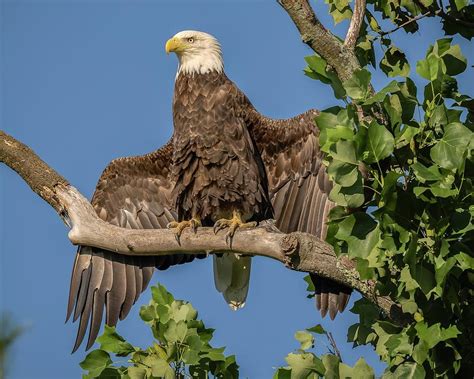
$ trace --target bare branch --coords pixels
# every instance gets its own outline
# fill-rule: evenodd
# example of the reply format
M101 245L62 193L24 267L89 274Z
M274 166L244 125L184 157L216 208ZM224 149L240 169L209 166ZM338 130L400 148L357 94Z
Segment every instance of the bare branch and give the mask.
M0 130L0 160L19 174L37 194L55 208L64 220L72 227L68 236L73 244L92 246L127 255L159 255L231 252L238 254L263 256L277 260L286 265L289 269L313 273L333 280L355 289L375 304L393 321L399 324L405 324L405 319L400 307L387 297L379 296L376 291L374 282L361 280L352 261L346 258L337 258L331 246L309 234L299 232L284 234L279 231L269 222L258 228L241 231L235 235L231 249L226 243L222 234L215 235L211 228L200 228L196 234L186 230L181 237L181 244L177 244L173 231L167 229L143 230L121 228L105 222L99 218L89 201L75 188L37 156L30 148Z
M30 187L37 194L52 206L60 215L66 223L68 223L63 216L63 210L60 202L56 195L56 187L66 187L69 183L65 179L43 161L27 146L0 130L0 161L4 163L18 173Z
M359 36L361 26L364 19L366 6L366 0L355 0L354 8L353 13L348 31L345 39L344 46L348 49L354 50L357 40Z

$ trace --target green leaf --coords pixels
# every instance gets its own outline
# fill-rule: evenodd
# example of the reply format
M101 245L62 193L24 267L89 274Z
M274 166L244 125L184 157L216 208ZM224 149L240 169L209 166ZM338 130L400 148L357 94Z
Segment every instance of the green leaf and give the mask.
M436 145L431 148L430 155L432 160L441 167L448 169L460 169L468 153L467 148L472 142L474 133L460 123L451 123L445 127L445 133L442 138Z
M399 149L413 142L415 136L419 133L419 129L420 128L407 125L403 125L401 129L397 127L395 134L395 148Z
M166 305L160 304L159 303L156 307L156 313L158 317L159 322L163 324L165 324L169 322L171 316L170 313L170 307Z
M128 379L129 378L124 375L124 371L122 368L110 367L106 367L98 376L92 375L83 376L83 378L87 378L88 379L94 377L92 378L103 379L124 379L124 378Z
M313 294L315 291L315 289L313 281L311 279L310 275L306 275L304 278L304 280L307 284L307 286L306 291L307 291ZM311 297L313 297L312 295Z
M308 331L317 334L326 334L326 332L320 323L310 328L306 329Z
M200 360L200 357L198 351L193 350L189 349L186 349L182 356L183 361L187 364L190 365L198 364Z
M379 161L387 157L392 153L394 148L395 142L393 135L383 126L374 121L370 123L368 130L368 139L366 148L368 155L364 162L370 163L374 163Z
M322 356L322 361L324 365L326 370L324 376L325 379L340 379L339 372L340 358L335 355L331 354L326 354Z
M174 318L176 321L187 320L185 321L192 320L193 320L197 318L197 312L194 308L190 303L185 303L180 305L179 310L175 313Z
M458 11L460 11L464 8L469 5L469 0L454 0L454 2Z
M119 356L126 356L136 350L130 343L126 342L124 338L116 333L115 328L105 325L103 334L96 340L100 343L100 348L103 350L114 353Z
M418 74L429 81L433 81L442 76L446 72L446 68L443 60L439 57L433 54L429 54L425 60L418 61L416 69Z
M382 376L382 379L397 379L401 378L406 379L424 379L426 374L423 367L415 363L409 362L411 363L405 363L397 367L397 369L393 373L387 372Z
M372 368L367 364L363 358L360 358L356 363L353 368L354 375L353 377L365 378L370 379L370 378L374 378L374 373Z
M405 266L401 272L400 277L400 281L405 284L405 286L406 290L410 292L418 288L419 288L419 284L412 278L409 267Z
M155 302L159 304L167 305L171 305L171 304L174 300L173 296L167 291L165 287L160 284L156 285L158 286L152 286L151 289L152 293L152 297Z
M388 85L371 97L368 98L364 103L364 105L370 105L375 103L382 102L387 94L396 92L400 91L399 83L397 81L393 80L388 84Z
M456 255L456 258L462 270L474 270L474 258L465 253L460 253Z
M325 369L323 364L321 360L311 353L306 353L298 354L290 353L285 359L289 365L292 371L291 376L292 379L305 379L312 373L316 373L324 376Z
M173 320L171 318L168 323L164 325L165 329L163 335L167 343L174 343L178 341L177 327L177 323Z
M358 165L345 163L336 159L334 159L329 165L327 171L333 181L343 187L350 187L354 185L357 181L359 177L360 173L358 169Z
M355 100L359 100L363 101L367 99L369 94L369 86L371 78L370 72L364 69L359 70L355 71L352 77L343 83L343 86L348 96Z
M451 338L455 338L460 332L457 327L453 325L448 328L441 328L441 324L437 323L429 327L424 322L420 322L415 325L415 329L417 330L419 338L424 341L429 349L433 348L435 346L440 342L447 340Z
M465 57L464 57L462 53L459 45L453 45L455 46L450 46L448 50L447 50L442 54L442 58L446 68L446 75L454 76L464 72L467 66L467 61Z
M188 330L188 328L185 322L183 321L179 321L176 325L176 340L179 341L184 341L185 338Z
M422 365L427 358L428 356L429 348L427 344L424 340L420 340L420 342L414 347L413 352L413 357L414 361L420 365Z
M410 341L410 337L406 334L397 334L389 337L385 344L391 356L393 356L398 353L402 354L411 355L413 350L413 346Z
M345 163L349 163L355 165L359 164L356 157L356 152L355 145L353 141L338 141L335 146L335 151L331 154L333 158Z
M155 306L153 305L150 305L146 306L142 306L140 309L139 314L143 321L147 322L151 322L156 316Z
M224 352L225 348L212 348L204 354L203 353L203 357L206 357L213 361L225 361L225 357L223 353L223 350Z
M346 19L351 19L352 15L352 11L349 5L349 0L325 0L326 3L329 4L329 12L333 18L335 24L339 23Z
M273 377L273 379L291 379L291 369L287 368L278 368Z
M343 187L336 183L334 184L333 188L330 193L329 197L331 201L333 201L339 205L344 206L351 208L357 208L363 205L365 199L363 189L363 185L361 175L358 180L353 186L349 187Z
M299 347L303 350L306 350L314 346L314 337L309 333L305 331L298 331L294 334L295 339L299 341L301 346Z
M430 291L434 288L436 284L433 271L430 266L424 263L418 263L416 266L411 268L411 274L413 278L419 285L424 294L428 295Z
M410 66L406 58L406 56L401 50L396 47L392 45L386 50L383 58L380 62L380 67L383 72L389 77L403 76L405 77L409 75L410 71Z
M447 110L444 104L435 107L428 121L429 125L434 128L439 127L448 123L447 114Z
M415 175L420 182L424 183L427 181L437 181L442 179L442 176L437 166L433 165L428 168L418 162L416 162L411 166L415 174Z
M147 372L145 368L140 367L136 367L132 366L127 368L127 373L130 378L131 379L147 379Z
M166 361L161 359L156 359L151 366L152 374L155 377L167 379L175 379L175 373L174 371Z
M339 78L335 72L328 66L326 61L320 56L315 54L315 55L305 57L305 61L307 62L308 66L304 71L307 76L320 81L331 86L334 92L335 98L341 99L345 98L345 91Z
M380 241L380 231L377 224L368 214L360 212L355 212L339 223L339 227L335 237L342 241L346 241L348 246L348 253L350 258L367 258L374 250Z
M83 361L79 363L80 367L85 370L89 370L89 375L95 376L99 376L102 371L110 365L113 364L109 354L105 350L96 349L89 353Z

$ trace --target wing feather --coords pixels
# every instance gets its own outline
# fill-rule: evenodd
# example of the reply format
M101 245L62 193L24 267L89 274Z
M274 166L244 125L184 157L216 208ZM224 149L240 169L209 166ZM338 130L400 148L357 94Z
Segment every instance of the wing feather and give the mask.
M154 268L165 269L171 265L191 261L194 256L147 257L127 256L88 247L79 247L73 267L67 311L68 320L74 311L73 322L80 318L77 336L73 352L79 347L86 333L88 326L90 330L86 349L90 348L98 335L103 318L104 306L106 311L105 320L108 325L114 326L120 320L125 318L141 293L145 290L152 276ZM172 209L171 192L174 184L169 177L169 163L172 157L172 141L157 151L143 156L117 159L111 162L104 171L98 183L91 203L100 217L109 223L123 227L137 229L147 229L162 228L175 219L175 215Z
M246 112L250 131L262 156L266 169L277 228L284 232L300 231L310 233L324 240L327 232L327 222L329 211L334 207L334 203L329 200L329 193L332 189L332 185L324 165L322 163L324 156L319 147L319 132L314 121L317 111L312 110L290 119L284 120L273 120L260 115L248 102ZM311 275L316 289L316 304L323 317L328 313L332 320L338 312L342 312L347 304L350 294L350 289L332 281Z

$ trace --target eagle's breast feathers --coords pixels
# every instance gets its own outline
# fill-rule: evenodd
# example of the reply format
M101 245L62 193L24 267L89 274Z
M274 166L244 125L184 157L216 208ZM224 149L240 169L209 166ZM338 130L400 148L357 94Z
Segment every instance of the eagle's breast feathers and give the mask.
M175 129L174 139L173 172L176 183L174 191L179 218L190 218L196 216L208 223L232 214L232 209L239 209L245 219L263 220L272 216L271 206L268 194L266 175L261 157L247 126L245 115L247 108L251 106L248 101L228 78L222 73L213 71L205 74L190 74L180 73L176 79L173 109Z

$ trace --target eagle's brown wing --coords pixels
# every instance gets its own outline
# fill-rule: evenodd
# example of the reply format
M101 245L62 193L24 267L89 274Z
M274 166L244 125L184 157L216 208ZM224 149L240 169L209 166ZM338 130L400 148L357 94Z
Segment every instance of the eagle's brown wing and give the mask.
M259 114L254 108L249 105L247 112L250 130L264 161L268 178L270 195L274 209L276 225L280 230L286 233L297 231L311 233L324 241L327 233L327 220L329 212L335 205L328 197L333 186L322 162L323 156L319 146L319 131L316 126L314 119L319 112L312 110L287 120L273 120ZM311 277L316 289L316 303L323 317L329 312L331 319L344 310L352 290L332 281L318 277L312 273Z
M106 310L106 323L111 326L115 325L119 319L124 319L139 296L146 288L152 276L154 268L165 269L172 265L188 262L194 258L190 255L179 255L155 257L151 256L127 256L91 247L79 247L73 267L67 313L67 320L74 311L73 321L80 319L78 333L73 351L77 350L83 339L90 322L90 330L86 349L90 348L95 341L101 325L104 306ZM170 197L173 184L169 178L169 166L172 156L172 142L152 153L137 157L122 158L112 161L101 175L91 202L99 217L112 224L126 228L139 229L165 228L167 223L175 219L171 206L172 202Z

